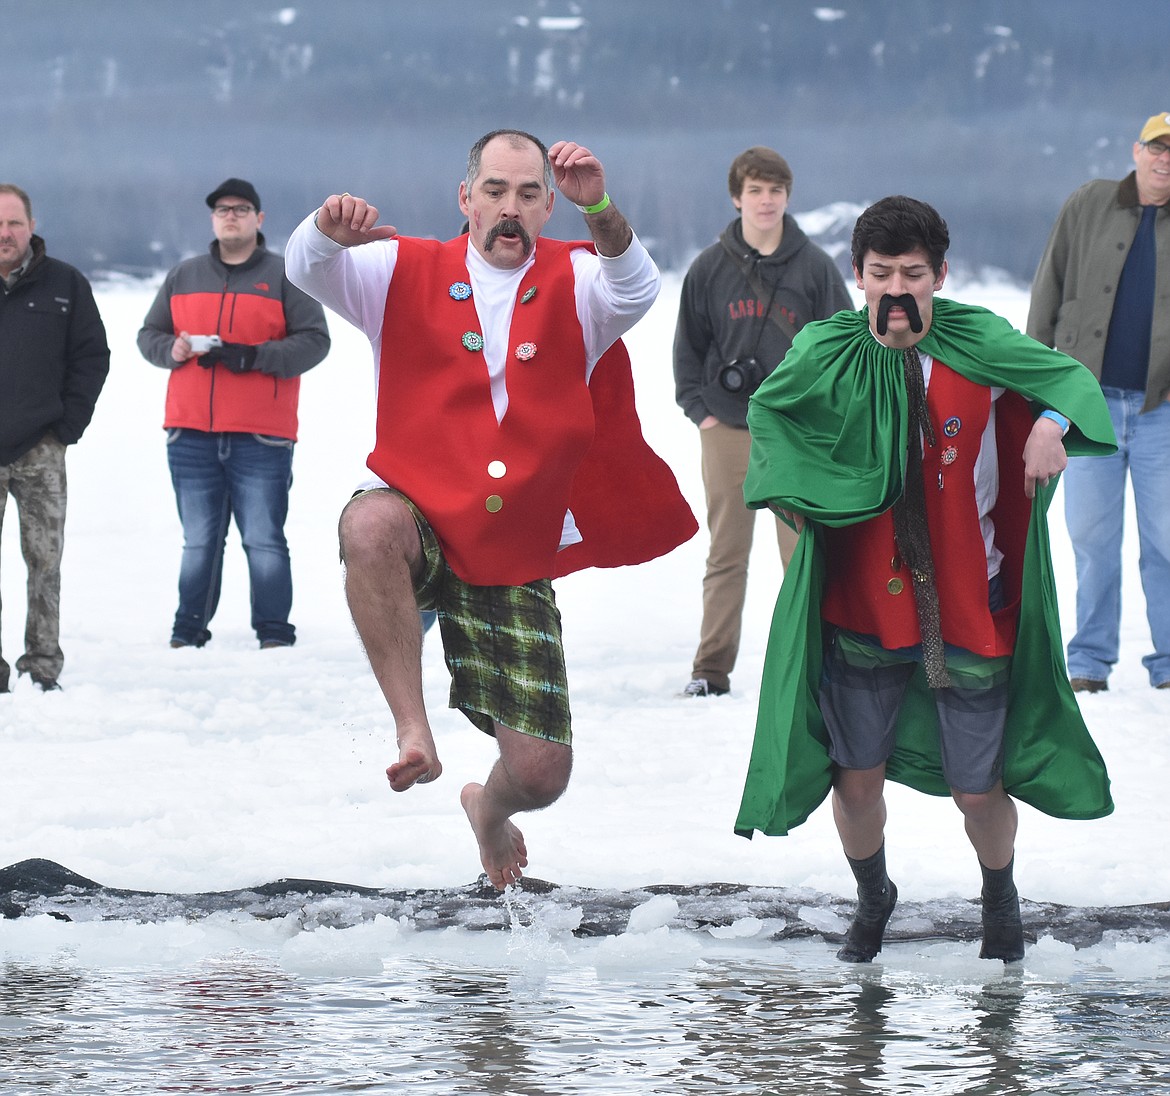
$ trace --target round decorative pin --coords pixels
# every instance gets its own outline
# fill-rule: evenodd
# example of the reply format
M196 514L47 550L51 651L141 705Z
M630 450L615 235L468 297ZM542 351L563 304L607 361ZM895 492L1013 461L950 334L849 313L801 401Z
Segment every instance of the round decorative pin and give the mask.
M483 349L484 343L483 337L479 333L472 331L467 331L462 335L461 340L463 346L468 350L473 352L477 352Z
M452 299L459 301L466 300L472 296L472 287L467 282L458 281L453 283L449 288L449 294Z
M498 479L503 478L506 474L507 469L504 462L499 460L491 460L487 466L487 472L490 478Z
M518 345L515 352L515 357L521 361L529 361L533 359L536 354L537 350L536 344L532 342L525 342Z
M488 496L485 502L485 507L488 512L493 513L497 513L503 508L503 499L497 494L493 494Z
M948 446L941 454L940 459L944 465L950 465L956 460L958 455L957 450L954 446Z
M957 435L961 428L961 421L959 417L955 416L951 416L943 423L943 432L948 437L953 437Z
M902 593L904 589L904 583L902 579L896 577L890 579L887 584L887 589L890 594L895 596Z
M537 295L537 287L533 286L525 291L520 300L520 304L525 304L532 300Z

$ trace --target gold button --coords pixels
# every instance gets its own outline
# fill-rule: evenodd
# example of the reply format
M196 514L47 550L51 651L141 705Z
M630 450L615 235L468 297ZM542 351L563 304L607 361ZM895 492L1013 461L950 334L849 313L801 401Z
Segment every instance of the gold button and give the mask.
M887 584L887 589L890 594L895 595L900 594L904 589L904 583L902 579L895 577L889 580Z
M505 463L499 460L492 460L487 467L487 473L492 478L498 479L502 478L506 475L507 469Z
M487 511L491 513L497 513L502 509L503 503L501 496L494 494L487 497L485 504Z

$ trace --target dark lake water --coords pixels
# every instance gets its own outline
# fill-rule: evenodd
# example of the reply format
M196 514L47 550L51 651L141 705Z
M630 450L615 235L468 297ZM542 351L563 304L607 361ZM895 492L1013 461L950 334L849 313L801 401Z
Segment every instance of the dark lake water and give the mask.
M872 967L836 963L831 945L815 939L774 942L667 928L582 940L554 924L515 923L510 931L406 931L393 923L295 934L277 923L229 948L206 926L111 925L34 927L0 923L0 1092L24 1093L499 1093L514 1094L819 1093L1170 1094L1170 943L1108 939L1087 949L1043 939L1015 967L979 960L971 942L892 943Z

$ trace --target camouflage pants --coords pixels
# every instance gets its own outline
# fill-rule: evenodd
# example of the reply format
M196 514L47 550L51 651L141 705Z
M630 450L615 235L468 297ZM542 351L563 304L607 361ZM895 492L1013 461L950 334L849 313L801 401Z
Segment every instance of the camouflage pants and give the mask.
M62 669L63 657L59 642L60 576L66 506L65 446L50 432L27 453L11 464L0 466L0 534L9 494L16 501L19 515L21 549L28 571L25 652L16 662L17 672L26 673L41 681L56 681ZM0 689L7 688L10 671L8 664L0 654Z

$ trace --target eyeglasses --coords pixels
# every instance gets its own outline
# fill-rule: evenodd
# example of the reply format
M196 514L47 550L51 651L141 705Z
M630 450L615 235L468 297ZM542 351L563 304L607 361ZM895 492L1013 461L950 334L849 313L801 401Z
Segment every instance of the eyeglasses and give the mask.
M215 206L213 211L216 217L225 218L229 216L240 217L245 217L254 212L254 206L247 204L241 205L219 205Z
M1148 141L1142 143L1152 157L1158 157L1170 150L1170 145L1159 141Z

